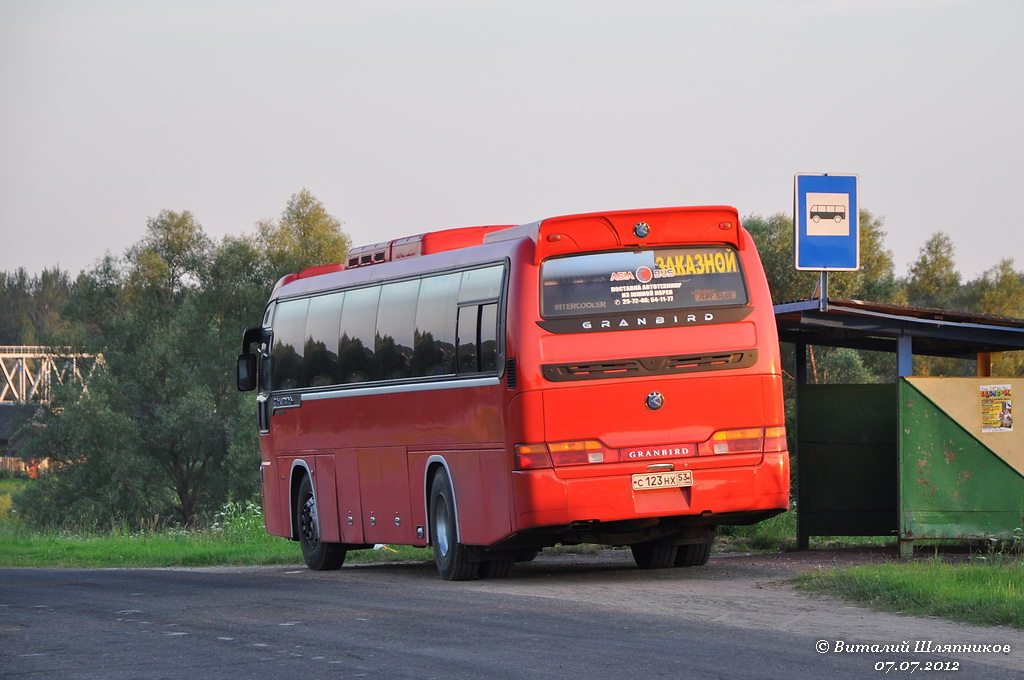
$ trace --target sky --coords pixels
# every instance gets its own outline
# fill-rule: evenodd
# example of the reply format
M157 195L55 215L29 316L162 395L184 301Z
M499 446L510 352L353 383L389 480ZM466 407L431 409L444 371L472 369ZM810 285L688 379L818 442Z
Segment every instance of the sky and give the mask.
M898 275L906 275L928 237L941 230L952 238L958 272L967 282L1009 257L1024 270L1022 187L1024 178L1024 3L1019 0L364 0L0 1L0 270L62 268L75 275L144 238L147 220L165 210L190 211L212 239L254 233L257 220L278 218L292 195L305 188L318 198L358 245L456 226L525 223L560 214L677 205L734 204L742 215L792 214L795 173L856 173L861 206L883 220Z

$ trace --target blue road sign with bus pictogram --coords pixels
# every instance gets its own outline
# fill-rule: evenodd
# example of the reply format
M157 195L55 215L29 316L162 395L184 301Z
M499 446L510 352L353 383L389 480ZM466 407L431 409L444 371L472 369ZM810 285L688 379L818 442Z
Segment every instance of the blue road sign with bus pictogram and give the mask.
M858 174L796 174L795 179L794 214L795 238L795 265L797 270L843 271L854 271L859 269L859 229Z

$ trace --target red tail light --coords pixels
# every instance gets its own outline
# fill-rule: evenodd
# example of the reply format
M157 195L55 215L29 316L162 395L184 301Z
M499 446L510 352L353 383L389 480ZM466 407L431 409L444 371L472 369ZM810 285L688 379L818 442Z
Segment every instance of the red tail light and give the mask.
M598 440L581 440L576 441L535 444L522 444L514 446L516 468L521 470L573 465L581 465L612 462L617 462L618 456L617 451L608 449Z
M519 444L514 447L515 461L515 468L521 470L539 469L552 467L552 463L548 451L546 444Z
M714 455L748 453L757 453L787 450L785 427L779 426L765 428L750 428L730 430L724 430L717 432L705 442L698 444L698 455Z
M773 452L786 451L788 448L786 433L786 428L783 426L765 428L765 439L764 452Z

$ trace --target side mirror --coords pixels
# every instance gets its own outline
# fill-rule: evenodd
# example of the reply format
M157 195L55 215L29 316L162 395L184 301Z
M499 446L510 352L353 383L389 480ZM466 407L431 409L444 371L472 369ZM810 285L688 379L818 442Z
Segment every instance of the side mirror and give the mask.
M255 355L251 353L247 353L238 355L237 364L237 389L240 391L250 391L256 388L257 372L257 360Z

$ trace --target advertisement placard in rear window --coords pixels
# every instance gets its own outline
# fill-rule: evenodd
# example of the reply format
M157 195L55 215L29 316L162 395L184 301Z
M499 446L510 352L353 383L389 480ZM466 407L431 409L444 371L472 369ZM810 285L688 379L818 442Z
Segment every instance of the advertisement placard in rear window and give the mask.
M596 253L551 259L542 263L542 318L552 319L609 314L638 313L718 307L743 306L749 301L737 252L733 248L722 246L666 249Z

